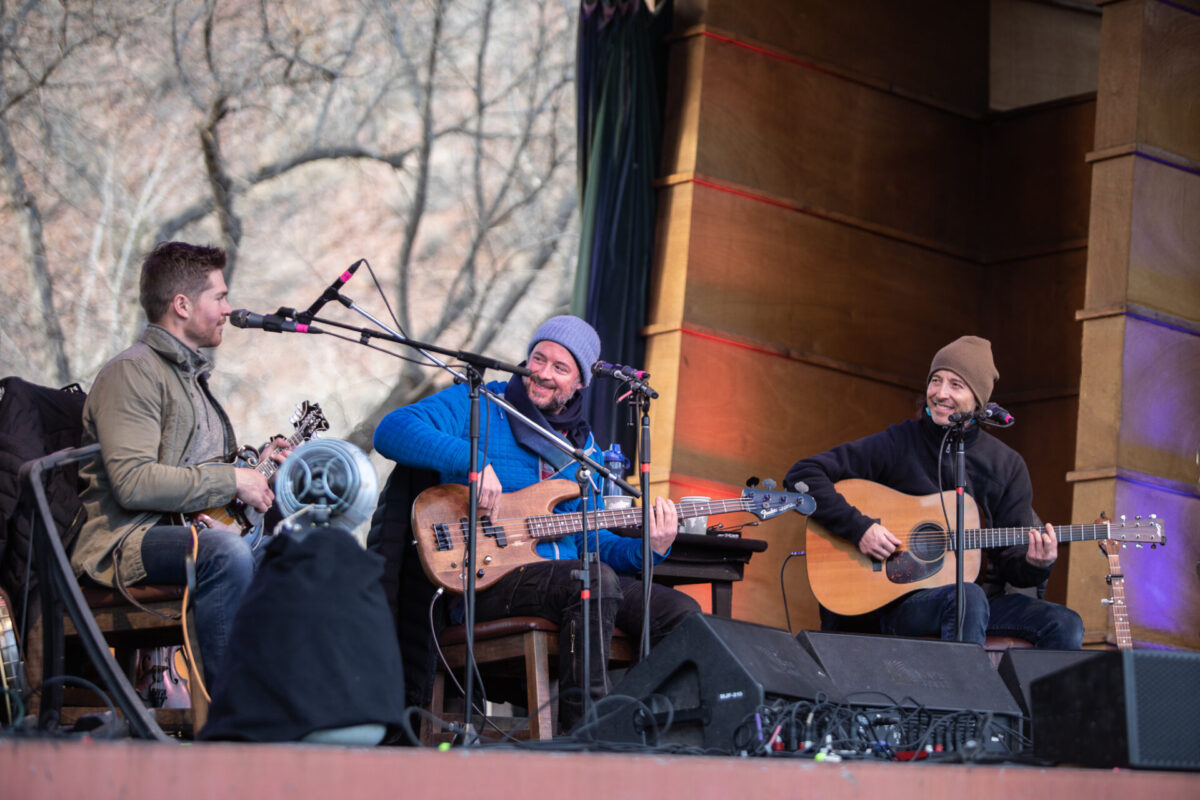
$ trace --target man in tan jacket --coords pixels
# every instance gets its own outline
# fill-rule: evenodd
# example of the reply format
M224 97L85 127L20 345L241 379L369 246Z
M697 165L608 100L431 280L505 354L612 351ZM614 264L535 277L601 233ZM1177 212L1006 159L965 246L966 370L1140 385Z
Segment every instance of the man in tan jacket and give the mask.
M238 444L227 415L211 394L207 382L213 364L200 350L218 346L231 308L222 271L226 262L223 250L176 242L160 243L143 261L139 298L149 323L138 342L109 361L96 377L83 412L84 443L100 442L102 456L81 470L87 485L81 497L87 516L71 558L80 578L118 589L139 583L186 584L186 557L193 547L192 532L179 515L223 506L236 498L263 513L275 499L268 481L260 472L228 463ZM209 677L221 668L231 622L254 573L254 557L240 531L224 528L202 513L196 558L195 624L202 662ZM287 454L279 439L264 456L282 460Z

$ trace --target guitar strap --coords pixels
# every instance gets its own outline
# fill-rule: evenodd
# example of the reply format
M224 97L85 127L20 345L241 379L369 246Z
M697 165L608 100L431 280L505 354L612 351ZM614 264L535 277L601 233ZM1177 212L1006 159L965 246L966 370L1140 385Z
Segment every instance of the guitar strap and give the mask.
M507 384L503 395L513 406L547 430L564 432L567 439L578 448L585 445L591 432L590 425L584 417L585 409L581 394L577 392L551 424L529 398L521 379L512 379ZM509 424L515 439L521 446L537 454L557 473L574 461L569 455L559 450L533 431L521 420L510 417Z

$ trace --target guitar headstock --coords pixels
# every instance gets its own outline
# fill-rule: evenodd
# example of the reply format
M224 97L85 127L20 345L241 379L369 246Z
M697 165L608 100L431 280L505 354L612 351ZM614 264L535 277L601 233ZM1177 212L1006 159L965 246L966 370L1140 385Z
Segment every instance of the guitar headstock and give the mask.
M769 519L788 511L794 510L803 515L810 515L816 508L815 500L808 494L747 488L742 493L743 510L754 514L763 520Z
M321 432L329 429L329 424L324 416L319 404L306 401L297 405L296 410L291 419L297 434L303 442L316 437Z
M1137 515L1132 522L1123 514L1118 520L1110 522L1108 540L1125 543L1133 543L1139 547L1144 544L1149 544L1153 547L1166 544L1166 540L1163 522L1155 514L1151 514L1147 519Z

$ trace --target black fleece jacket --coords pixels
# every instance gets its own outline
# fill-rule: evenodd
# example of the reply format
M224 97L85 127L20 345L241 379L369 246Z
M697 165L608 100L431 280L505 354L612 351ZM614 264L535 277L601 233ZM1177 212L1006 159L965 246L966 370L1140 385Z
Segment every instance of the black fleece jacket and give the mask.
M789 489L798 481L805 482L818 507L811 518L833 533L857 545L864 533L877 519L850 505L834 488L833 484L849 477L870 480L911 495L928 495L954 487L954 453L952 448L942 454L942 486L938 480L938 452L945 430L926 415L891 426L883 431L798 461L789 471L785 479ZM1025 461L1011 448L973 424L966 437L967 490L978 504L982 527L1021 527L1041 524L1032 509L1032 487ZM1025 560L1026 545L987 550L989 571L1016 587L1036 587L1047 579L1051 570L1035 567Z

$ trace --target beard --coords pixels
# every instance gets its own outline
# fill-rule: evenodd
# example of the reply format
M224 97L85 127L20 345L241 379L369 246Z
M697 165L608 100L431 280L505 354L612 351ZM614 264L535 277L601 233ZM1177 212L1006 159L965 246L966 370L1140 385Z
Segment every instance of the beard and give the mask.
M531 377L526 377L526 391L533 405L546 416L556 415L563 410L575 392L564 392L554 385L539 382ZM539 399L535 398L530 390L534 386L550 392L549 398Z

